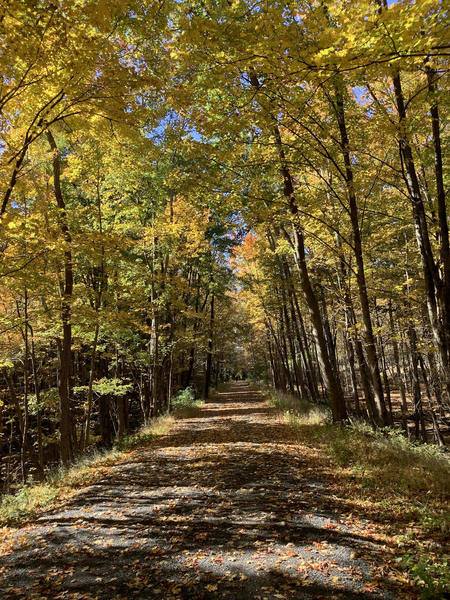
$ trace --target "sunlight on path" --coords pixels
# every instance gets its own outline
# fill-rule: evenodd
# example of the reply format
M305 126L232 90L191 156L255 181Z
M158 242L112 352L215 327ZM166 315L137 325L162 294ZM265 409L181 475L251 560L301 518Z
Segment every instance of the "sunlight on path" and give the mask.
M373 582L372 567L379 565L386 549L368 527L353 517L349 508L329 490L314 449L298 443L294 432L264 400L259 392L252 391L245 383L237 382L203 407L197 417L180 421L171 433L160 437L150 447L138 449L128 456L128 461L114 465L106 478L85 489L56 512L45 514L32 526L19 531L15 549L4 558L0 570L0 598L113 599L139 598L196 599L234 598L239 599L343 598L347 599L400 598L399 591L380 590Z

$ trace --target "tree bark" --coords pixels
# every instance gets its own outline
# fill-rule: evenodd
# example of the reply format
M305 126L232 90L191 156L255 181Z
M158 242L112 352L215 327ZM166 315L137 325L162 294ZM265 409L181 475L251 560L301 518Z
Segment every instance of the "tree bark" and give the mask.
M443 324L439 317L437 302L437 290L443 285L435 263L431 246L426 215L414 161L412 149L407 134L406 109L400 75L397 71L392 78L399 118L399 140L400 154L404 168L404 177L412 208L416 239L421 259L426 294L428 313L435 343L437 348L443 374L447 381L447 390L450 383L448 376L448 353L446 341L448 335L444 330Z
M60 227L65 246L64 255L64 278L61 305L62 339L58 342L59 352L59 389L60 411L60 443L61 459L64 464L68 464L73 458L73 447L70 402L70 393L71 387L70 380L72 360L72 346L71 305L73 290L73 270L71 244L71 237L67 222L66 206L61 188L60 177L60 155L55 140L51 131L47 130L47 137L52 153L53 178L54 192L57 205L60 210Z
M443 333L445 337L445 345L447 353L447 369L444 375L448 381L450 375L448 367L450 362L450 250L449 233L446 200L446 195L443 178L443 167L440 128L439 110L437 102L435 98L436 90L435 85L436 71L427 65L426 69L430 102L430 110L432 125L434 156L435 173L436 183L436 200L438 216L440 249L440 261L442 265L442 275L440 285L438 285L438 299L442 315L443 325ZM447 380L446 386L448 390L450 385Z
M341 151L345 167L345 182L348 196L350 217L353 237L353 246L356 263L356 277L359 295L364 332L365 347L374 394L375 419L377 424L381 426L386 425L388 421L384 398L375 338L373 331L364 267L362 244L357 202L354 184L354 180L349 147L349 141L346 124L343 97L340 82L335 82L335 109L340 133Z
M204 398L207 399L209 398L209 393L211 378L212 355L213 345L213 340L214 320L215 316L214 311L214 294L212 294L210 304L210 318L209 325L208 340L206 360L205 376L204 387Z
M286 160L278 125L274 126L274 134L280 160L280 167L284 185L284 195L288 201L291 214L292 238L283 227L283 231L289 243L293 246L295 262L299 276L301 288L311 321L318 359L328 398L334 422L341 422L347 420L347 413L344 396L338 375L335 371L328 350L325 332L320 307L312 286L305 257L305 248L303 232L297 221L298 215L298 209L295 200L293 181Z

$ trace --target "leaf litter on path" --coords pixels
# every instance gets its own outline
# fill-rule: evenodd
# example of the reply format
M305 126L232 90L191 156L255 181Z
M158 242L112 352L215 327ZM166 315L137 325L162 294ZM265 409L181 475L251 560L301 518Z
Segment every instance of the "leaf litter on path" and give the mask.
M154 440L149 446L138 448L107 470L97 482L83 489L55 511L43 514L32 526L16 531L3 551L0 573L0 598L13 599L124 600L130 598L149 598L211 600L216 598L249 600L300 599L374 599L415 598L414 589L392 566L390 541L378 525L356 515L334 488L329 466L323 463L315 449L301 443L296 432L264 400L263 396L243 383L235 383L200 409L196 416L178 421L171 432Z

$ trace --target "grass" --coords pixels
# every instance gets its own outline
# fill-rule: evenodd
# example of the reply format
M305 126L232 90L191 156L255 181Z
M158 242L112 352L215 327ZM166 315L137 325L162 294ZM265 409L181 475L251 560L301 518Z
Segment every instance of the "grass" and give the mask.
M445 547L449 532L448 501L450 494L450 463L448 455L436 446L429 444L414 444L407 440L399 431L387 428L375 432L368 426L358 423L343 427L333 426L328 407L314 405L287 394L269 391L269 400L284 413L285 418L298 432L299 442L314 445L331 465L332 478L341 497L345 497L363 512L382 522L394 539L397 546L397 561L400 567L408 570L417 585L424 600L435 600L448 597L446 593L450 589L449 556L445 554Z
M315 443L326 447L333 462L339 467L352 469L354 475L360 478L361 484L377 493L381 491L390 495L414 497L421 493L444 499L450 495L450 462L447 454L433 444L416 444L407 440L399 430L386 428L376 431L364 424L357 422L345 427L332 426L329 408L308 403L286 394L272 393L272 403L285 413L285 417L299 432L303 440Z
M18 525L33 518L44 508L50 506L59 500L77 492L79 488L88 485L96 480L106 472L109 465L119 462L129 452L138 447L148 445L155 437L167 433L174 425L176 418L187 418L195 415L204 401L195 400L192 388L187 388L177 394L172 401L172 413L153 420L151 424L143 427L135 433L125 436L114 445L113 449L102 451L97 450L87 453L68 468L60 467L53 470L47 475L45 481L36 483L32 481L21 486L15 493L4 496L0 503L0 527L5 526Z
M156 419L149 425L142 428L134 434L123 438L110 450L90 452L81 458L68 468L60 467L51 471L43 482L30 482L22 486L14 493L3 497L0 504L0 527L18 525L36 516L43 508L47 508L56 502L77 492L80 488L90 484L106 473L108 466L119 462L129 452L138 447L150 443L155 437L165 434L173 427L175 420L174 416L168 415Z

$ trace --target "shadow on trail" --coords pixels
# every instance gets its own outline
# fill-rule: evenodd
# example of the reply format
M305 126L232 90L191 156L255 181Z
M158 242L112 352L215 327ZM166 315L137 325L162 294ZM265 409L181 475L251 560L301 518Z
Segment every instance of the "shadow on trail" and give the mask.
M399 597L395 591L374 589L369 584L371 566L380 563L386 547L366 533L344 522L352 507L329 492L321 465L314 452L296 442L296 433L284 423L278 422L275 410L265 405L259 395L240 382L201 409L200 416L182 421L174 433L159 437L149 448L136 450L127 460L112 467L108 476L82 491L57 511L43 515L32 529L19 531L20 541L17 548L3 560L6 567L0 568L0 597L5 598L53 598L118 600L128 598L204 599L346 598L350 600Z

